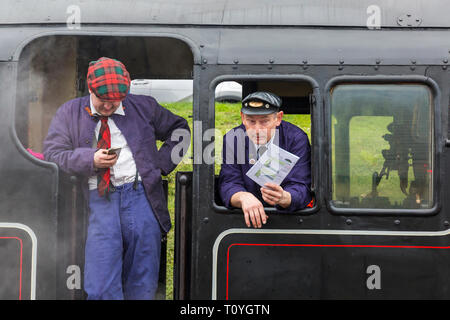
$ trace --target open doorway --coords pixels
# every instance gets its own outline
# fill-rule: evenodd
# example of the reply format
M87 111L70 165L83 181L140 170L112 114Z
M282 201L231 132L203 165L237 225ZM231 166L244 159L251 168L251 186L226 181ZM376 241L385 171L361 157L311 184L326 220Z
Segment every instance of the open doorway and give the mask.
M190 46L181 40L167 37L122 36L118 37L91 35L56 35L38 38L26 45L21 53L18 64L18 77L15 116L15 131L22 145L38 158L42 154L44 140L51 121L58 108L65 102L88 94L86 79L89 62L104 56L120 60L127 68L132 79L175 79L192 82L194 58ZM84 264L84 245L87 220L87 212L81 194L80 181L60 171L58 189L58 266L63 266L56 271L64 275L67 270L64 266L77 265L82 269ZM171 298L172 263L170 257L173 257L173 232L168 232L166 245L167 251L162 248L164 253L164 262L162 256L160 274L160 287L157 294L158 299ZM169 181L166 191L168 196L169 210L173 222L174 184ZM81 299L85 297L82 289L67 293L66 299ZM161 101L162 105L176 114L180 114L172 106ZM62 291L67 292L66 283L61 283ZM168 259L167 266L165 257L166 251ZM192 102L189 111L192 113ZM168 283L166 293L166 278Z

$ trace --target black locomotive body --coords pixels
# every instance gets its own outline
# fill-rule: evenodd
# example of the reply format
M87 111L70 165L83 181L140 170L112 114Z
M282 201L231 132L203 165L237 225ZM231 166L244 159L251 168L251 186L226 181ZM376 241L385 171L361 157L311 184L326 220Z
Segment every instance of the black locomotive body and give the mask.
M87 216L77 177L60 172L56 165L37 158L26 149L39 153L51 119L58 107L67 100L87 93L85 78L88 62L102 56L116 57L125 64L135 79L193 79L193 170L176 174L174 299L331 299L450 298L450 203L447 195L449 176L449 92L450 25L444 13L445 1L354 1L338 4L330 0L314 1L137 1L127 2L115 0L85 2L21 1L7 0L0 12L0 104L0 182L0 299L82 299L83 249ZM241 210L228 210L218 197L215 164L204 161L203 153L213 140L203 133L215 128L215 87L226 80L242 84L242 95L261 89L275 92L283 98L285 114L308 114L311 119L312 170L314 206L288 215L267 207L269 222L261 229L246 228Z

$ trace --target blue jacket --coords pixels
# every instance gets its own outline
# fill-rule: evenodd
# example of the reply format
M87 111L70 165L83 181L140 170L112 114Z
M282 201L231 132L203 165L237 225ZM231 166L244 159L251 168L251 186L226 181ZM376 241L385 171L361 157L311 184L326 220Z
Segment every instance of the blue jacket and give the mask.
M139 173L149 201L163 231L168 232L171 226L170 218L163 189L161 174L168 175L178 164L171 161L171 151L178 141L171 141L171 134L176 129L190 130L186 120L172 113L158 104L154 98L147 96L128 94L122 103L124 108L125 116L113 114L112 119L125 137L131 150ZM98 118L90 114L90 96L86 96L68 101L58 109L50 125L47 136L44 142L44 156L47 161L54 162L65 172L79 176L83 179L83 193L88 200L88 177L96 175L93 164L94 154L97 149L92 148L94 133ZM158 151L156 144L157 139L165 142Z
M248 177L246 173L252 166L250 159L256 159L256 151L254 146L246 134L243 136L238 132L245 132L245 126L242 124L228 132L223 139L222 164L219 179L219 192L226 207L231 208L230 201L233 194L240 191L245 191L254 194L262 203L266 207L271 207L267 203L263 201L259 185ZM289 122L282 121L276 132L277 132L273 143L277 144L281 148L296 155L300 158L294 167L281 184L282 188L291 194L291 205L286 209L277 205L276 208L281 211L292 212L306 207L311 202L311 179L310 146L308 138L304 131ZM246 150L244 154L237 152L239 143L242 147L242 143L246 143L242 150Z

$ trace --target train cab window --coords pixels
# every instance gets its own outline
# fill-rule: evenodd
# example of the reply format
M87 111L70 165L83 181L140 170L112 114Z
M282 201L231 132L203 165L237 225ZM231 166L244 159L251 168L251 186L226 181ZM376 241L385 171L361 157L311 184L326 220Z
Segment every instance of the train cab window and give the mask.
M223 149L223 138L226 133L242 124L241 113L242 99L251 93L259 91L264 91L271 92L279 96L282 100L282 106L280 110L283 114L282 120L291 123L303 130L311 146L311 120L310 97L313 90L311 84L305 81L282 81L260 80L237 80L235 81L225 81L218 84L215 89L215 181L214 185L215 193L214 198L215 206L220 208L226 210L222 197L219 190L219 176L223 159L222 151ZM277 211L276 207L265 204L266 209L273 212ZM251 156L249 153L249 164L255 164L256 158L250 160Z
M33 156L43 159L43 142L47 134L50 123L58 108L64 103L75 98L89 95L86 79L89 62L104 56L117 59L124 63L133 81L130 89L133 94L152 95L164 107L174 113L191 121L192 117L192 101L194 57L190 47L186 42L176 38L158 36L124 36L88 35L89 31L84 30L82 35L56 35L40 37L27 44L21 52L18 63L18 77L15 116L15 130L21 144ZM72 243L84 243L87 226L87 216L86 207L82 201L81 180L67 174L60 169L58 186L58 240L65 239L58 245L62 252L69 252L70 243L68 235L73 234L74 239ZM163 178L163 184L168 200L170 214L174 217L175 175L177 170L192 170L192 164L183 162L171 173ZM169 232L167 239L167 250L161 249L162 262L166 263L165 254L174 250L174 232ZM83 247L77 246L77 257L84 257ZM167 268L167 280L172 278L173 268ZM67 265L79 263L72 260L67 260ZM171 286L168 286L167 296L170 297ZM65 255L74 259L75 253ZM164 293L157 292L157 296ZM164 267L161 272L166 272Z
M24 146L38 156L42 151L42 144L45 138L51 121L58 108L65 102L88 94L86 79L87 70L90 62L103 56L117 59L125 64L133 80L131 88L132 93L154 95L162 105L179 114L182 108L181 104L172 103L182 100L190 106L186 114L192 114L192 89L193 55L188 45L180 40L167 37L99 36L77 35L65 36L58 35L37 38L25 46L20 56L18 66L18 84L15 122L16 132L18 137ZM41 54L45 51L50 54Z
M332 192L331 203L334 208L416 209L430 209L433 205L433 126L432 97L431 91L426 85L418 84L337 84L331 91L330 107L331 143L331 172Z

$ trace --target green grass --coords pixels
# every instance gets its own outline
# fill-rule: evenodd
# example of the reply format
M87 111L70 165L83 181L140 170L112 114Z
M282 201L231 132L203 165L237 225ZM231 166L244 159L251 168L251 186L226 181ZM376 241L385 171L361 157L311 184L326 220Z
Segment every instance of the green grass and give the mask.
M393 117L389 116L355 116L350 121L349 127L350 151L350 155L349 159L350 163L350 198L358 198L360 201L365 198L371 193L372 183L372 176L374 172L380 172L383 167L385 160L382 155L382 150L391 148L389 144L382 136L388 133L387 126L393 121ZM383 178L377 188L378 196L383 197L388 197L391 205L400 205L405 198L405 196L400 189L400 180L397 171L391 171L388 179ZM333 142L332 147L334 160L336 156L336 148L334 144L335 138L333 129ZM413 170L409 169L409 181L414 180ZM336 185L334 185L333 199L340 199L336 194ZM336 173L335 162L333 161L333 181L336 181L334 174Z
M174 217L175 191L175 177L177 171L192 171L192 161L189 160L192 155L192 145L184 158L174 171L162 178L168 180L168 208L173 226L167 235L167 261L166 284L166 299L171 300L173 299L173 276L174 254L174 225L175 221ZM193 130L192 115L193 110L192 107L192 103L188 102L182 102L178 103L162 104L162 105L172 112L184 118L188 121L191 131ZM158 146L159 148L162 142L158 142Z

